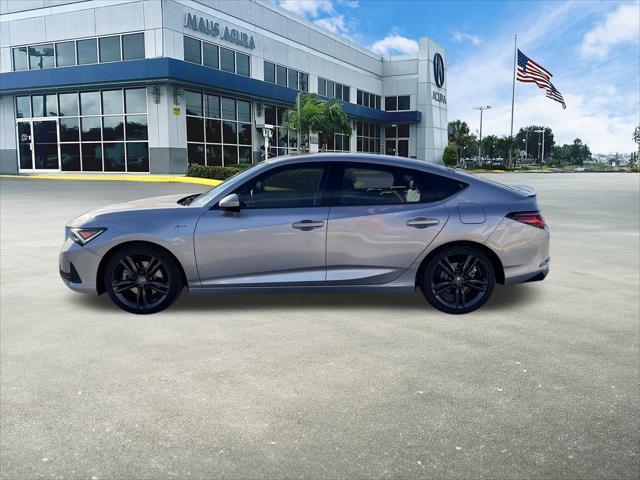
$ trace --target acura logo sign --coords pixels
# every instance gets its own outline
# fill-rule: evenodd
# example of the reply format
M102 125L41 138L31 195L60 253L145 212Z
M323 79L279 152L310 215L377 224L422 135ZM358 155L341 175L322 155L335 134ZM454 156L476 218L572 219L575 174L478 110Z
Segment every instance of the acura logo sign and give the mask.
M444 85L445 75L444 62L442 57L440 53L436 53L433 59L434 79L436 86L440 88Z

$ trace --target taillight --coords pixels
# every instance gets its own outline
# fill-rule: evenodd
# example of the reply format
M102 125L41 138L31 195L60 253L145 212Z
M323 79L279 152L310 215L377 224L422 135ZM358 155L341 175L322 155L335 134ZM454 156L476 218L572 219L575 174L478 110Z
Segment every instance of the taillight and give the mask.
M70 236L72 240L80 245L84 245L95 238L106 230L105 228L70 228Z
M538 228L543 229L545 228L545 222L542 216L539 211L533 211L529 212L513 212L508 214L507 218Z

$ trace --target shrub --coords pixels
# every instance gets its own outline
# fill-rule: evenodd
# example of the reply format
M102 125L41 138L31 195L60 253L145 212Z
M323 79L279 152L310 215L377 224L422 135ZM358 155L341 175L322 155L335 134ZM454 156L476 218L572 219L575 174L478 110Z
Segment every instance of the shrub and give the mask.
M240 164L236 166L228 166L226 167L218 166L190 165L186 176L219 180L225 180L246 168L251 166L251 164Z
M443 155L443 163L448 167L455 167L458 162L458 158L457 149L455 144L451 143L445 147Z

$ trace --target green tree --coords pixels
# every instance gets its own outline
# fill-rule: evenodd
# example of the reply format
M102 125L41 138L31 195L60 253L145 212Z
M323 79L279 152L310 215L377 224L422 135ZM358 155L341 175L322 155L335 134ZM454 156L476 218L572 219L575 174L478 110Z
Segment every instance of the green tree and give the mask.
M456 150L459 159L460 158L477 154L477 138L471 134L468 124L461 120L455 120L448 123L448 141L456 146Z
M583 143L581 139L577 138L569 147L571 162L573 164L579 165L583 165L584 161L589 159L591 157L591 153L588 146Z
M527 158L531 158L537 160L539 157L539 149L538 142L541 142L542 134L535 131L544 129L544 143L545 159L550 158L555 144L554 135L551 128L540 126L532 125L530 126L520 128L515 138L513 147L515 151L524 150L526 149L527 153Z
M640 125L636 127L633 134L633 138L634 142L638 145L639 152L640 150Z
M445 166L451 167L455 167L458 162L458 152L457 154L458 149L456 143L449 143L445 148L443 154L443 162Z
M498 140L498 137L494 135L488 135L482 139L482 152L483 156L487 156L491 158L495 158L496 145Z
M351 122L344 112L340 103L334 99L326 101L316 94L303 93L299 93L296 99L296 108L288 111L284 120L284 126L292 130L299 130L303 135L309 132L316 132L326 137L332 138L338 132L351 135L352 131Z

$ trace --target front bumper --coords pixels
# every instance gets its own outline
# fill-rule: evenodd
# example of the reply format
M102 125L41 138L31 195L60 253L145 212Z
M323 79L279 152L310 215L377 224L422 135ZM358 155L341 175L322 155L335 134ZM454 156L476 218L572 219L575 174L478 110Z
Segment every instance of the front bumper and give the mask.
M97 287L96 283L99 266L102 257L79 245L69 238L67 238L62 247L59 256L59 268L61 277L66 286L78 292L97 294Z

